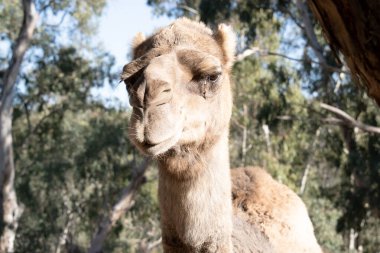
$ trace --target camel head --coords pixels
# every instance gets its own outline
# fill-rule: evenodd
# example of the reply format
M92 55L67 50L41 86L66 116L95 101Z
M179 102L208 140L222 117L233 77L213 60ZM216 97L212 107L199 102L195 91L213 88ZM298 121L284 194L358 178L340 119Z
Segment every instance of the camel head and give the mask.
M133 143L145 154L156 157L164 154L171 150L180 149L184 147L205 147L227 131L231 114L232 101L230 86L230 70L234 59L235 39L232 31L227 25L222 25L214 32L201 23L182 18L178 20L147 38L140 34L137 35L133 43L133 61L124 66L121 78L125 83L129 94L129 102L133 109L131 116L129 135Z

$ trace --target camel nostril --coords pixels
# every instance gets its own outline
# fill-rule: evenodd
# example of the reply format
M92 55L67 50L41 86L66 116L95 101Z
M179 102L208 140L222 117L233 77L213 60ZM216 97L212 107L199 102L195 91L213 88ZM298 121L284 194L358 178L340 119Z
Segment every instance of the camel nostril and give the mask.
M147 106L160 106L170 101L173 94L173 90L169 83L165 81L158 79L151 79L146 82L147 86L145 90L144 97L144 104Z

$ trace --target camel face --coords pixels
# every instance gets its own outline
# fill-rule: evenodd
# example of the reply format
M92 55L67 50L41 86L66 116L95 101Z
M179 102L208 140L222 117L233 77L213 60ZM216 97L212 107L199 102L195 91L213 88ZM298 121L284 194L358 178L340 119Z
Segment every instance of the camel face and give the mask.
M129 134L132 141L143 153L153 156L161 155L171 149L178 150L184 147L204 147L215 140L228 126L231 113L231 96L229 74L229 66L226 55L223 38L219 31L215 34L203 25L196 25L186 19L180 19L168 27L161 30L146 40L140 37L134 49L135 59L124 67L122 76L130 96L130 103L133 108L130 125Z

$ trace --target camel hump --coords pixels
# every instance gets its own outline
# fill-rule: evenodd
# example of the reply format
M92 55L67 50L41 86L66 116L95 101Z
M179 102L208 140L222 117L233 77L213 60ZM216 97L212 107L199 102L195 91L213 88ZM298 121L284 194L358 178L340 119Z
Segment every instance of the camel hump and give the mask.
M234 252L239 253L275 253L275 252L268 238L260 231L259 227L255 224L251 224L247 223L246 213L241 212L237 212L233 217L233 224L232 241L234 248Z
M249 209L253 205L262 205L267 211L270 210L274 211L280 206L283 213L285 208L294 209L294 204L299 208L305 209L305 207L301 199L290 189L286 186L274 180L264 169L257 167L241 167L231 170L232 182L232 190L234 202L238 208Z
M290 253L304 252L313 253L321 253L322 251L314 235L314 229L310 219L305 205L299 196L286 186L274 180L264 169L256 167L243 167L231 170L232 182L232 190L233 206L235 214L244 213L248 223L257 226L262 233L267 237L275 252Z

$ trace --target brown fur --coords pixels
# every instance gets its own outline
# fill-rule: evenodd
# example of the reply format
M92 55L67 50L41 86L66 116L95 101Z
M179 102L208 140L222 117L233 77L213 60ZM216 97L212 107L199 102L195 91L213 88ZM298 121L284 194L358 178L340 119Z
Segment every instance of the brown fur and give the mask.
M243 212L250 223L254 223L268 239L276 252L290 253L295 252L322 252L314 236L313 227L309 218L306 207L300 198L286 186L277 182L266 172L262 168L249 167L247 168L238 168L231 171L233 185L232 183L233 204L235 213L239 213Z
M239 169L232 172L234 180L233 189L234 204L232 201L228 146L228 135L232 104L230 81L229 73L234 59L235 40L231 28L221 24L215 33L202 24L182 18L144 40L139 34L133 44L133 61L125 66L121 77L126 83L133 109L129 134L132 141L138 149L157 160L159 167L159 194L163 248L166 253L215 252L223 253L242 252L306 252L317 253L321 252L313 234L313 229L302 201L289 189L273 180L268 174L258 169Z

